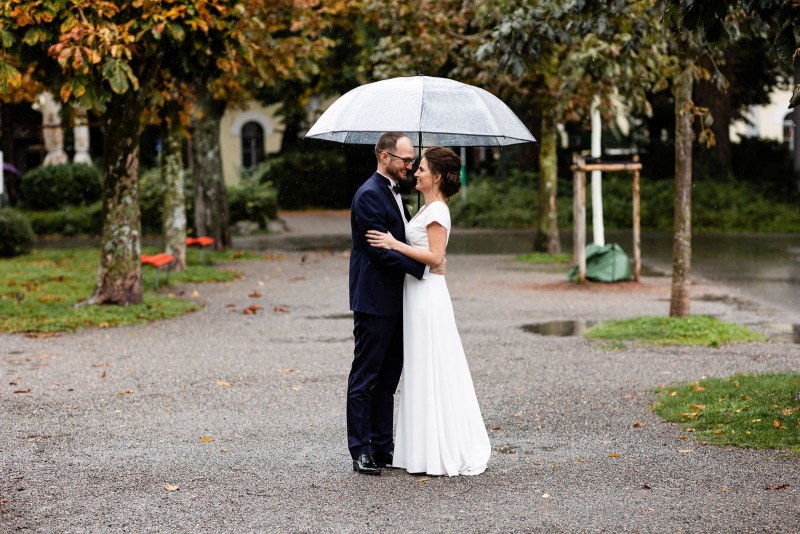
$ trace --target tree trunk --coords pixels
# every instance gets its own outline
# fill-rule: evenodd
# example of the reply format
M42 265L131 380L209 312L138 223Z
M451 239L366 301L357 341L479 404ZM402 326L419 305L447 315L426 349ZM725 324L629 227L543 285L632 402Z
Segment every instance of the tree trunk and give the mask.
M135 91L124 94L113 96L105 114L105 142L103 188L103 226L100 263L95 291L85 304L116 304L121 305L142 303L142 273L140 259L141 248L140 235L140 213L138 195L138 175L141 104Z
M195 198L195 228L197 236L209 236L214 238L214 248L218 250L232 246L228 218L228 206L221 161L219 124L225 108L225 103L213 100L209 93L198 98L198 111L192 119L192 143L193 171Z
M691 71L688 67L674 79L675 113L675 188L672 285L669 316L674 317L685 317L690 315L691 236L691 198L692 176L692 150L693 132L691 122L691 112L688 108L691 104L693 79Z
M165 244L164 248L166 253L172 255L175 259L172 266L172 270L182 271L186 266L186 234L185 185L182 158L183 135L181 134L178 121L174 121L170 124L164 149L162 164L162 177L164 185L163 229Z
M539 179L537 229L534 241L534 251L545 252L552 254L561 253L560 240L558 227L556 198L557 190L557 134L555 121L550 113L544 113L542 120L542 131L540 137L539 160Z

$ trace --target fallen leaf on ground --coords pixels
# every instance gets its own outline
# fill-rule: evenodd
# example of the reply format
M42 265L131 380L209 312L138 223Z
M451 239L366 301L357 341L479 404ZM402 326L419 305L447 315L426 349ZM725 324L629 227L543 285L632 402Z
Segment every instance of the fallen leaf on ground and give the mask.
M259 310L264 309L260 306L256 305L250 305L241 312L244 314L254 314Z
M693 450L691 449L680 449L676 451L683 454L687 454L693 452Z
M167 483L165 485L165 489L168 491L174 491L179 490L179 486L178 485L174 485Z
M292 368L289 368L285 369L279 369L279 372L284 373L294 373L299 372L301 371Z
M275 306L274 309L275 312L288 313L290 313L290 311L287 307L281 306Z
M217 385L225 387L230 387L230 383L226 381L220 380L219 379L216 383Z
M550 494L548 493L544 493L543 495L542 493L542 498L546 498L544 499L550 498Z
M257 291L253 291L252 293L248 295L248 297L253 298L259 298L263 295L261 293Z
M26 388L28 389L22 389L16 390L12 393L28 393L31 391L30 388Z
M106 376L106 371L102 371L102 372L99 376L99 378L105 378Z
M429 480L427 477L424 477L419 479L416 481L420 483L425 482Z
M235 304L233 303L228 303L224 305L226 306L225 307L231 308L229 307L235 307Z
M649 490L653 489L648 485L646 484L643 484L642 487L642 489Z
M642 427L642 424L639 422L637 422L632 425L633 428L638 428Z
M773 485L769 485L765 486L765 490L771 491L789 488L790 485L787 483L788 484Z
M57 337L61 334L54 332L28 332L23 335L29 338L34 338L41 339L46 338Z
M213 440L213 438L205 436L201 438L201 442L205 443L212 442Z
M619 453L613 452L608 455L608 456L614 458L616 458L620 456Z

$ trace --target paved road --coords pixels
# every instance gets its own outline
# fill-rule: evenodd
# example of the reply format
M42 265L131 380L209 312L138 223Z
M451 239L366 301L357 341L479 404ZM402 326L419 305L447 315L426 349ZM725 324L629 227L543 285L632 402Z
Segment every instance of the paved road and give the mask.
M651 412L654 388L677 381L744 372L797 371L800 345L774 342L722 347L659 348L635 346L614 349L576 337L545 337L528 333L522 326L558 319L603 319L668 313L669 287L667 278L647 278L640 284L570 286L562 283L564 273L518 265L509 256L451 256L447 276L461 333L494 452L486 473L476 477L422 477L391 469L379 478L352 473L345 438L345 388L352 351L352 317L348 310L346 249L320 252L274 252L265 260L225 264L243 275L235 283L182 286L185 295L206 305L201 311L168 321L111 329L93 329L46 339L0 334L0 532L80 533L85 532L714 532L800 532L800 459L785 452L729 449L701 445ZM729 289L698 284L692 287L693 311L766 330L769 323L797 323L797 318L737 298ZM764 487L785 485L784 489L768 492Z

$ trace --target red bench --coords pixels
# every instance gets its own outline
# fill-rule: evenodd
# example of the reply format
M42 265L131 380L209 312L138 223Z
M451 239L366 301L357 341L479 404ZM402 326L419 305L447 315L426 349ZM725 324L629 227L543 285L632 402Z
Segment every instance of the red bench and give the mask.
M169 274L171 270L172 263L175 258L171 255L165 253L161 253L153 255L143 254L141 256L142 265L150 265L156 268L155 287L156 291L159 286L159 275L163 268L167 268L165 270L167 274L166 283L169 284Z
M210 237L205 236L193 238L191 237L186 237L186 246L200 246L200 262L203 263L206 249L214 244L214 239Z

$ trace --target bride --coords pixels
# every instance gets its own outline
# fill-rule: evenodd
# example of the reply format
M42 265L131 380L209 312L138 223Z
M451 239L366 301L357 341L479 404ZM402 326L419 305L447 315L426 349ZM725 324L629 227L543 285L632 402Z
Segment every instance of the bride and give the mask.
M426 473L432 475L474 475L484 472L491 453L491 447L456 324L449 292L443 275L430 274L421 281L407 275L405 279L403 309L404 337L404 366L392 467L403 468L412 473ZM448 148L435 146L428 149L416 173L416 189L424 195L425 204L406 226L407 244L397 240L390 234L372 230L367 233L368 242L373 246L397 251L416 260L432 266L439 265L444 257L451 227L450 215L446 201L460 189L460 157Z

